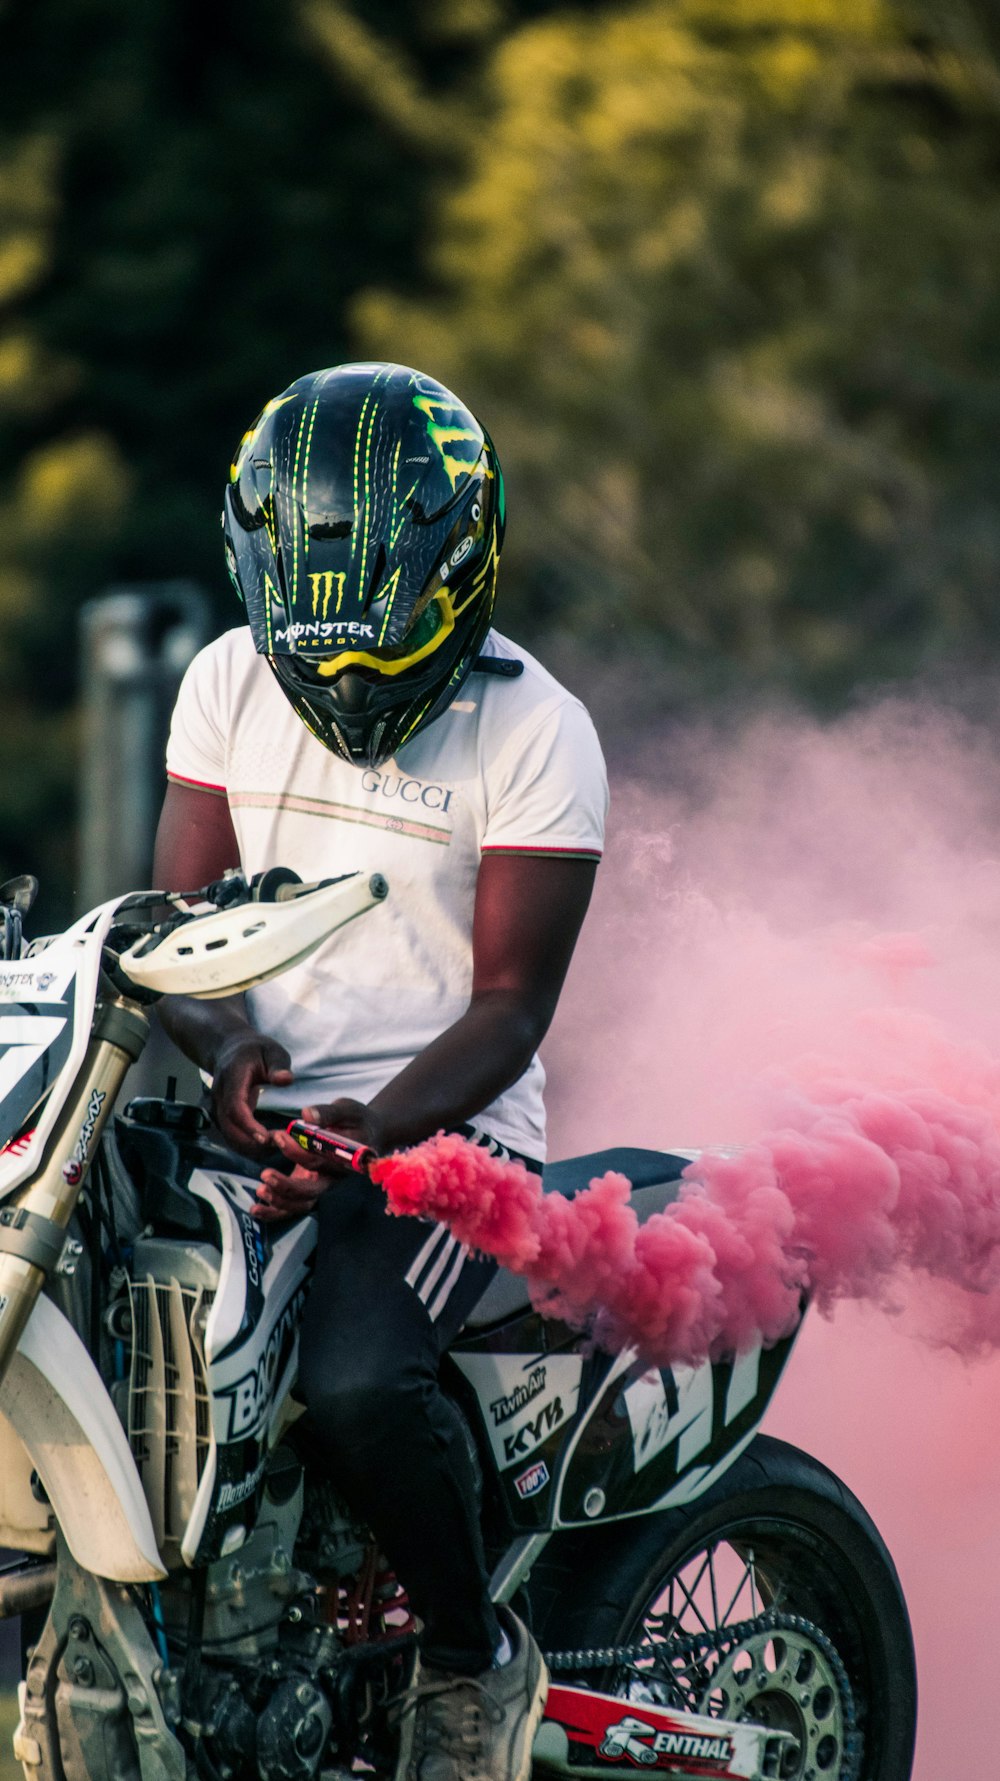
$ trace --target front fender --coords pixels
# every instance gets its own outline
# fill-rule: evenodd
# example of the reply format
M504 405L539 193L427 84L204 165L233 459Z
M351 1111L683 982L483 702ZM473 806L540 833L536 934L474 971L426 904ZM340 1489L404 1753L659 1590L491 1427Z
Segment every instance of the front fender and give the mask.
M43 1485L73 1557L81 1567L101 1577L124 1583L157 1581L167 1575L158 1552L150 1514L126 1435L101 1377L76 1331L47 1296L39 1296L0 1389L0 1410L22 1442Z

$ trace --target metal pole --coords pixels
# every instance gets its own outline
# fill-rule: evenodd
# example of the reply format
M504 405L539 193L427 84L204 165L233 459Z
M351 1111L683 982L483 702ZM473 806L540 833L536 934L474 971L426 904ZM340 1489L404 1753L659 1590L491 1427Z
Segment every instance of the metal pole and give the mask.
M78 912L84 912L117 893L150 887L155 831L165 787L164 753L172 708L185 668L211 635L208 597L194 583L166 580L110 590L84 607L81 616L83 675L83 738L81 786ZM130 1071L123 1097L163 1092L170 1076L178 1080L182 1097L197 1101L201 1085L194 1067L171 1044L156 1022L151 1041L139 1064Z
M112 590L84 606L81 617L83 673L83 756L82 761L79 908L85 911L111 895L149 886L155 829L164 787L163 754L173 701L186 665L210 635L207 596L192 582L169 581Z

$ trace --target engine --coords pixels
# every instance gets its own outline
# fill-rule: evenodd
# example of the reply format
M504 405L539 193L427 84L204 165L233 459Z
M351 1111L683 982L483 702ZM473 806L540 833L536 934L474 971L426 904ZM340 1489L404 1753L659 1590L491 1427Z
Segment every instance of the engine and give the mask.
M198 1571L181 1562L181 1544L210 1455L210 1413L204 1332L219 1283L221 1255L211 1244L145 1235L136 1240L130 1277L108 1312L107 1327L119 1351L116 1396L170 1575L151 1595L151 1631L166 1662L158 1685L166 1718L184 1742L195 1733L219 1781L306 1781L329 1763L331 1747L348 1754L358 1744L357 1703L398 1685L412 1642L413 1626L406 1601L365 1529L354 1522L326 1479L310 1474L288 1439L281 1439L266 1456L259 1512L240 1548ZM292 1426L300 1408L290 1400L275 1415L274 1430Z

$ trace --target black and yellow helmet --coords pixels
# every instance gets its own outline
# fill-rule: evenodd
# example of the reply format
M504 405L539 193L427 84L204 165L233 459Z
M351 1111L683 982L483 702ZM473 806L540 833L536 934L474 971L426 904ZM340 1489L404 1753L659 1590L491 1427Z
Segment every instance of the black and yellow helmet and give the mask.
M306 375L268 403L238 448L225 498L223 520L228 571L244 603L256 650L264 655L305 725L331 750L359 767L379 765L446 709L472 667L490 625L504 522L503 478L491 440L471 413L446 387L417 371L394 364L357 362Z

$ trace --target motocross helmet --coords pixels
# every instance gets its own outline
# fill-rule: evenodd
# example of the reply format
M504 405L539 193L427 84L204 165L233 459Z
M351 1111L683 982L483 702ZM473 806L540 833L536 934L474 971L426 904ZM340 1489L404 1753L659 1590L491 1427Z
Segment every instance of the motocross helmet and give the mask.
M332 751L358 767L376 767L448 708L473 666L490 624L504 523L503 482L494 448L483 428L453 393L430 377L397 364L357 362L305 375L269 403L239 445L225 497L223 518L227 567L246 610L256 650L265 656L284 692L310 731Z

